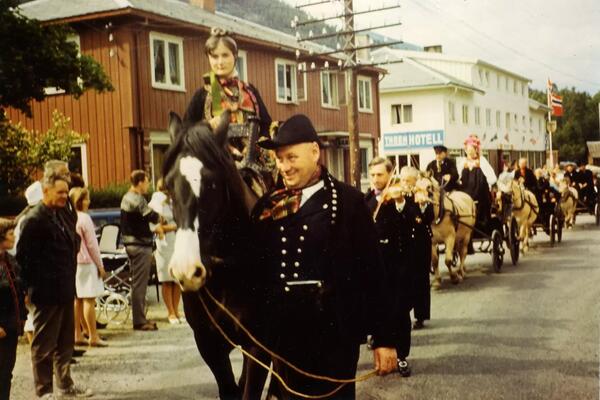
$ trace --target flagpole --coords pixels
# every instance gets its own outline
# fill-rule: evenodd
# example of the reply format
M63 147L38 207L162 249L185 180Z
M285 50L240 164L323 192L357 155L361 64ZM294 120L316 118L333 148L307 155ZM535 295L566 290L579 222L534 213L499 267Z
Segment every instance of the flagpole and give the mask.
M550 151L549 164L549 168L551 171L554 167L553 149L552 140L551 124L552 118L551 92L550 91L551 89L549 77L548 79L547 88L547 104L550 109L548 112L548 119L547 128L549 139L549 147Z

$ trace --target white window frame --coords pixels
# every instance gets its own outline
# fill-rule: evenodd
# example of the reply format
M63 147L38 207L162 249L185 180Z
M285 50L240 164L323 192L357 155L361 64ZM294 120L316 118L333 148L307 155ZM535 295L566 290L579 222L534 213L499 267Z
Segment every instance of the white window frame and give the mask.
M71 41L76 43L78 51L78 56L81 56L81 44L80 35L78 34L72 34L74 35L69 35L66 40L67 41ZM52 95L64 94L65 90L64 89L60 89L56 87L45 87L44 90L45 95L49 96ZM80 78L78 78L78 81L81 86L82 82Z
M276 58L275 61L275 95L277 103L286 104L298 104L298 79L297 75L298 67L297 62L286 59ZM279 95L279 81L278 68L282 64L284 68L288 66L294 69L290 75L293 81L289 86L291 93L291 101L286 98L281 98ZM287 82L284 82L285 87L287 88ZM304 88L306 94L306 85ZM304 85L306 81L304 78ZM284 74L284 80L285 78L285 72Z
M88 173L87 151L87 143L84 142L80 143L76 143L71 146L71 148L78 147L81 149L81 171L82 177L87 186L88 184L89 186Z
M358 107L359 112L369 113L373 113L373 107L372 78L365 76L357 76L357 89L358 101L359 109ZM364 107L360 108L360 99L361 93L366 96L366 91L361 90L361 81L362 83L362 88L364 88L368 85L369 96L368 97L369 102L368 107ZM366 97L364 102L365 106L366 106Z
M414 120L413 109L413 104L391 104L391 118L392 116L391 125L411 124ZM411 113L410 115L411 117L410 121L405 121L405 107L410 107ZM398 109L400 118L397 122L395 118L397 113Z
M241 81L248 82L247 55L247 51L243 50L238 50L238 55L236 61L236 69L238 73L238 77ZM241 75L238 66L240 63L242 66L243 72Z
M321 99L321 106L324 108L339 109L339 78L336 72L330 71L321 71L320 77ZM325 77L326 75L330 86L327 87L329 94L330 102L325 102L323 96L323 90L326 86L325 85Z
M456 113L455 109L455 105L454 102L450 101L448 103L449 123L455 123L456 121L456 117L455 113Z
M184 53L183 38L158 32L151 31L149 32L150 62L150 72L152 87L158 89L176 91L185 92ZM161 40L164 42L165 56L165 77L167 81L171 80L170 79L169 44L177 44L179 47L179 64L180 84L176 85L168 82L164 83L155 81L154 47L154 40Z

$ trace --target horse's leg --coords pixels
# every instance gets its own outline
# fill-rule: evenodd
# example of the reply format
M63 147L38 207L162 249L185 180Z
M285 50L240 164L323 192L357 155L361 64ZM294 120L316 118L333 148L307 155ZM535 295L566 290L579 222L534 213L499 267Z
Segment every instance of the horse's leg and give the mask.
M453 270L452 266L453 256L454 258L455 245L456 231L454 231L454 235L450 234L445 238L445 264L448 269L452 283L455 284L459 283L462 279L458 273L458 276L454 270Z
M460 274L463 280L466 278L466 273L465 260L467 256L468 252L468 244L470 240L470 234L466 234L461 240L459 244L459 247L458 251L459 251L460 266L459 268Z
M187 292L182 294L185 315L186 319L193 331L195 342L201 356L213 374L218 386L219 396L221 400L239 400L242 394L240 389L235 380L229 356L232 348L219 333L212 329L212 325L206 314L198 297L198 292Z
M434 290L438 290L441 286L441 276L439 270L439 261L438 248L436 243L434 242L432 245L432 265L434 272L434 280L432 284L432 286Z
M244 369L243 376L245 381L240 380L240 386L243 390L243 400L259 400L262 396L268 372L268 371L247 357L244 357ZM248 348L249 353L268 366L271 360L269 355L256 346Z

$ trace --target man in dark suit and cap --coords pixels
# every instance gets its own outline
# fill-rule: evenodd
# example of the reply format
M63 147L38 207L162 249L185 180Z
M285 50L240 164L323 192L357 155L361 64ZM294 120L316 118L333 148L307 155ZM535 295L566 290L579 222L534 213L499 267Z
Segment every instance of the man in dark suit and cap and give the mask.
M449 192L457 189L457 182L459 178L457 170L456 163L451 159L447 157L448 149L442 145L438 145L433 147L436 155L434 160L428 164L426 171L431 174L441 186L445 185L444 189Z
M306 372L338 379L351 379L355 377L360 347L370 333L373 337L375 367L381 376L396 369L395 333L388 308L389 302L383 265L377 247L377 237L371 216L361 192L335 179L320 163L320 140L309 118L304 115L294 115L281 125L272 139L265 139L259 142L260 147L274 150L282 184L279 188L261 198L253 211L258 246L257 265L265 273L266 279L264 315L268 318L267 342L276 353ZM349 382L333 393L341 384L307 377L290 368L279 360L273 359L273 368L293 390L310 395L327 395L326 399L355 399L355 385ZM273 380L278 399L292 399L298 397Z
M579 199L585 203L591 211L595 203L596 194L594 188L594 180L592 171L586 169L586 162L581 160L578 164L578 169L574 172L572 177L573 183L579 194Z

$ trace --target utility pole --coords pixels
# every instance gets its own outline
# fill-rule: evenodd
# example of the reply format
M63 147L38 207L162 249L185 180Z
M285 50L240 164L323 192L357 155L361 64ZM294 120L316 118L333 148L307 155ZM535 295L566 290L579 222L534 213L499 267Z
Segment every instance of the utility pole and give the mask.
M333 56L338 53L338 60L331 68L327 60L322 67L317 67L315 62L310 62L310 70L303 62L304 67L298 69L301 73L328 71L339 71L345 73L345 97L347 105L347 118L351 185L360 189L361 185L361 158L358 116L358 94L357 75L363 69L399 61L375 63L373 59L365 61L357 58L357 51L389 46L404 43L399 40L388 41L376 44L356 45L356 39L357 33L366 33L375 29L381 29L400 25L400 22L386 23L366 29L356 29L356 17L373 13L398 9L400 4L390 5L383 5L378 8L359 11L354 10L353 0L320 0L319 0L295 6L298 9L325 4L343 3L343 12L334 16L302 21L296 16L290 25L296 29L296 37L298 42L319 40L332 37L336 39L336 49L328 50L318 53L312 51L307 54L303 54L297 51L296 56L299 63L303 60L310 60L316 57ZM299 31L301 27L339 19L343 26L338 32L328 33L324 27L321 35L314 36L312 29L304 38ZM372 83L377 84L376 79ZM341 45L338 40L342 41Z

